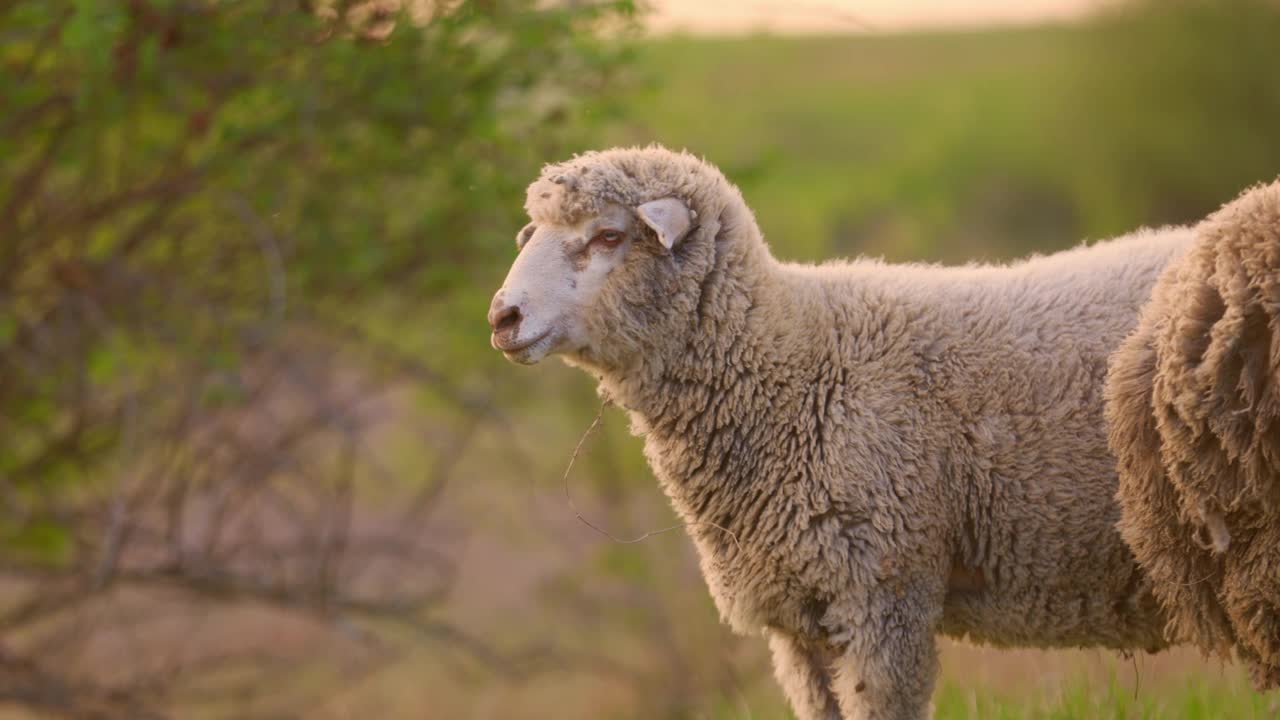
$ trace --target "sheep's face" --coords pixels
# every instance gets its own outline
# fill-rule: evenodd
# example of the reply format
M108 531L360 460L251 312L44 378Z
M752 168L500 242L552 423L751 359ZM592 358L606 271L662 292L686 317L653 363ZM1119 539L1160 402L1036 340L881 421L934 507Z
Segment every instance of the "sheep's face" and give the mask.
M517 234L518 255L490 307L491 345L515 363L533 364L552 354L582 357L604 349L611 341L609 328L624 324L610 314L622 314L623 296L656 272L657 262L688 229L692 215L681 202L667 198L631 208L615 204L575 224L530 223Z

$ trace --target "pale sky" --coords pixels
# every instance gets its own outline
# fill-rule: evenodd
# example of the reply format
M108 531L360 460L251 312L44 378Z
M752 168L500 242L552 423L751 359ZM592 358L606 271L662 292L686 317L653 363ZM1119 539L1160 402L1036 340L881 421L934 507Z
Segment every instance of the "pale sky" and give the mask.
M1016 24L1075 19L1109 0L648 0L653 10L649 20L650 28L660 32L675 30L703 33L737 33L764 30L783 33L889 32L927 28Z

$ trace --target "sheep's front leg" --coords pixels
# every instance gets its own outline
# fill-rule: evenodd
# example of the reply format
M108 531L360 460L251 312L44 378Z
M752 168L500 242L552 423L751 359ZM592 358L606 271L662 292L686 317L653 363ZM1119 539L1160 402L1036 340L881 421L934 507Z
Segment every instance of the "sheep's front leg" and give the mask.
M877 598L846 632L849 642L833 666L834 674L832 688L846 720L927 720L932 714L931 697L938 670L938 663L934 631L940 607L935 609L928 600L889 593L887 597Z
M842 720L837 700L831 689L831 672L823 660L792 637L779 631L769 631L769 644L772 652L775 675L799 720Z

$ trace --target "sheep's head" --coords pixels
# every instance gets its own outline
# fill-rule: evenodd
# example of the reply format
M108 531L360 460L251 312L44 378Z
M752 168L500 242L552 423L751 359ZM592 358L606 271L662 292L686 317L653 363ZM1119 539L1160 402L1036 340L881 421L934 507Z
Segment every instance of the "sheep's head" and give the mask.
M518 254L503 285L494 297L487 317L493 332L490 343L512 361L531 365L554 353L574 358L590 358L616 354L617 346L627 343L628 326L635 325L637 306L653 303L665 283L662 278L673 274L672 252L693 226L695 214L681 199L666 197L632 205L616 202L601 202L589 212L537 218L517 233ZM551 181L560 184L572 182L561 175Z
M765 249L742 197L718 169L690 154L652 146L589 152L547 167L528 188L525 205L532 222L517 234L518 254L489 311L493 346L512 360L529 365L555 353L572 363L605 372L632 368L638 363L662 367L686 347L690 333L699 332L700 315L707 307L707 280L717 266L742 266L747 253Z

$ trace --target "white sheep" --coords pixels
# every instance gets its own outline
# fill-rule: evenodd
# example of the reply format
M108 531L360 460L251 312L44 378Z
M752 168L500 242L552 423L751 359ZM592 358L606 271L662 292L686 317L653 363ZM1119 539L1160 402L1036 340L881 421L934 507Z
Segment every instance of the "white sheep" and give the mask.
M1194 233L1185 227L1152 231L1006 266L939 267L862 261L804 265L775 261L741 195L716 168L690 155L653 147L588 153L546 169L527 191L530 222L516 237L520 252L490 310L494 346L516 362L532 364L554 353L596 377L602 395L628 410L651 466L697 546L704 575L723 618L739 632L767 635L778 678L800 718L916 719L927 716L937 668L935 637L939 633L999 645L1161 649L1166 618L1117 529L1116 471L1103 422L1103 389L1108 357L1131 330L1160 270L1187 248Z

